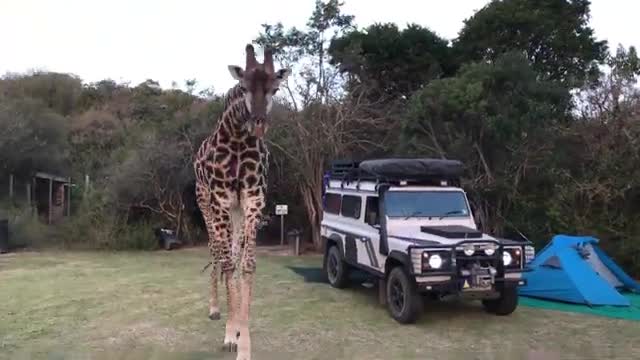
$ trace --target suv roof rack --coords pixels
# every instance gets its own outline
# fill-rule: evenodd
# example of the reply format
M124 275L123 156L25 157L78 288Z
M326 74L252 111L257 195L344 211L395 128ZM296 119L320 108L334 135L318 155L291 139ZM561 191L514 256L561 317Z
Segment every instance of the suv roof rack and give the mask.
M327 175L330 180L339 180L343 182L352 182L371 181L379 183L410 185L441 185L442 181L458 183L464 170L463 163L457 160L424 158L387 158L383 159L373 159L360 161L352 160L336 160L331 163L331 168Z

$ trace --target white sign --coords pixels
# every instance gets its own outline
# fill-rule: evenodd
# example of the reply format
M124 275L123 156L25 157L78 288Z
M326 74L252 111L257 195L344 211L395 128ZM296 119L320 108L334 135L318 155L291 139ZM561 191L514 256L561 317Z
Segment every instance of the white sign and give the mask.
M288 213L288 205L283 204L279 204L277 205L276 206L276 215L287 215Z

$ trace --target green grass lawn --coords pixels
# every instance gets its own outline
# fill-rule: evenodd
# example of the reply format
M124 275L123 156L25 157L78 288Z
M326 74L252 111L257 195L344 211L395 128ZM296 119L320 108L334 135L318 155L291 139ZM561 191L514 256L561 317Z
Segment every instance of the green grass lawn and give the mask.
M353 289L337 290L319 280L320 257L281 257L265 255L259 258L252 309L251 328L254 359L588 359L640 359L640 326L635 322L522 307L509 317L498 317L485 313L478 302L430 304L420 322L414 325L400 325L390 318L384 308L376 304L375 290L356 285ZM234 359L235 354L220 352L224 331L225 307L224 292L220 293L223 321L212 321L207 318L209 274L199 272L207 262L207 251L203 248L168 252L110 253L72 253L64 252L24 253L0 255L0 359Z

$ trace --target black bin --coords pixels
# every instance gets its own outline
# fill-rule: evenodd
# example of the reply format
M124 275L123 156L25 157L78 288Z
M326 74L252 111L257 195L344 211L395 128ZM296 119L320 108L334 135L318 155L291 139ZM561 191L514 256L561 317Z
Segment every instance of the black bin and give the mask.
M9 250L9 229L8 220L0 220L0 253L7 253Z
M172 230L161 228L155 228L155 234L158 241L158 245L166 250L172 250L180 247L181 243L177 238L175 232Z

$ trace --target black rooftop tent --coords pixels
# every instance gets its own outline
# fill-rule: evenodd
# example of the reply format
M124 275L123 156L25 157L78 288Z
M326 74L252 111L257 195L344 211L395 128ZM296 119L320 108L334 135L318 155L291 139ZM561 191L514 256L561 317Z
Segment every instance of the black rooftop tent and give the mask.
M457 182L463 173L464 167L462 161L447 159L419 158L387 158L383 159L372 159L360 161L342 160L334 161L328 174L328 178L333 180L350 181L357 181L368 180L380 182L393 183L402 181L408 184L426 184L439 183L443 180Z

